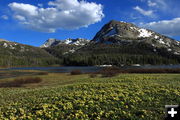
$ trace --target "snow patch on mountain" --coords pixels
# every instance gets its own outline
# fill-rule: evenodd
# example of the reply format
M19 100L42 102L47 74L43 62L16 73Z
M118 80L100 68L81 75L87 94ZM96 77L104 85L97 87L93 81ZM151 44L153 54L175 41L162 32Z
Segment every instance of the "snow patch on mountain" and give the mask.
M162 38L160 39L159 40L160 45L161 44L165 44L165 43Z
M135 30L139 32L139 36L137 37L151 37L153 33L147 30L148 29L134 27L130 27L131 30ZM156 38L158 38L157 34L155 37Z
M15 49L15 47L11 45L10 44L10 49Z
M135 27L130 27L130 29L135 30L139 30Z
M155 35L154 39L155 37L155 39L159 39L159 36Z
M72 40L69 38L64 41L65 44L69 44L72 43Z
M128 22L122 21L119 22L123 23L127 23Z
M6 49L8 47L7 43L4 43L3 45Z
M151 32L147 30L142 28L143 29L139 29L138 32L140 33L138 37L151 37L152 36L152 32Z

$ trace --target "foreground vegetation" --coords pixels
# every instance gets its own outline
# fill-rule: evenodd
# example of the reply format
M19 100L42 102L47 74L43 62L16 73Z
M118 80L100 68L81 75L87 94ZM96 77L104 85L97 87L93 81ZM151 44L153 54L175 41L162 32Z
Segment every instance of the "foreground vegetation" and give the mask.
M163 119L164 115L164 106L167 104L180 104L180 75L178 74L120 74L116 76L112 77L102 76L98 74L96 75L92 75L85 74L75 75L55 73L47 73L45 74L39 74L34 75L34 78L38 77L42 79L41 82L25 84L20 87L12 87L14 88L2 87L0 89L0 119L10 119L14 120L18 119L30 120L39 119L72 119L76 120L83 119L81 120L90 119L99 119L108 120L112 119L119 120L159 120ZM0 79L0 83L14 81L18 79L20 80L22 77L14 78ZM25 76L23 80L26 80L27 76Z

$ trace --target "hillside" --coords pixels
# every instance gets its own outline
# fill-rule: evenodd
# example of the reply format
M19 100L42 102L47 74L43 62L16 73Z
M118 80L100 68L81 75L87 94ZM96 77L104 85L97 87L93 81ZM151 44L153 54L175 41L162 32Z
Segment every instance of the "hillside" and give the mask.
M28 46L30 45L25 45L1 39L0 42L0 66L3 67L7 67L24 66L39 66L50 65L58 63L58 62L57 58L54 57L44 50L40 48L36 47Z
M68 65L94 65L111 64L120 66L120 65L143 64L151 64L155 65L160 64L179 64L180 62L180 42L163 35L162 35L151 30L143 29L145 28L140 28L130 23L120 22L112 20L108 23L102 27L102 28L95 36L92 41L74 52L75 53L71 53L64 58L65 63L63 64Z

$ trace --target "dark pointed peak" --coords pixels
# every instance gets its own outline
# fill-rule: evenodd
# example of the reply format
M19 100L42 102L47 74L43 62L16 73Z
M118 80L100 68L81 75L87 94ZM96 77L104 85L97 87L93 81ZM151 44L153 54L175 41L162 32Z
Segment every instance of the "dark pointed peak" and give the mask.
M121 21L112 20L110 21L104 26L105 28L112 27L118 27L116 26L123 27L135 27L137 26L131 23L129 23L122 21Z
M131 24L123 21L111 20L106 24Z

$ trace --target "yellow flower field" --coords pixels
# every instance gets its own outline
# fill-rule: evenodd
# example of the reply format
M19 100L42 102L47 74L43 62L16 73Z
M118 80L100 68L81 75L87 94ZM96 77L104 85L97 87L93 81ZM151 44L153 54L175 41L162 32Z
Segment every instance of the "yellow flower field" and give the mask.
M109 78L103 78L99 76L92 78L85 74L72 76L68 74L51 73L47 75L38 75L43 79L42 83L26 85L22 87L18 88L0 88L0 119L3 120L51 120L49 119L56 120L113 120L163 120L165 114L164 107L167 104L180 104L180 74L119 74L118 76Z

